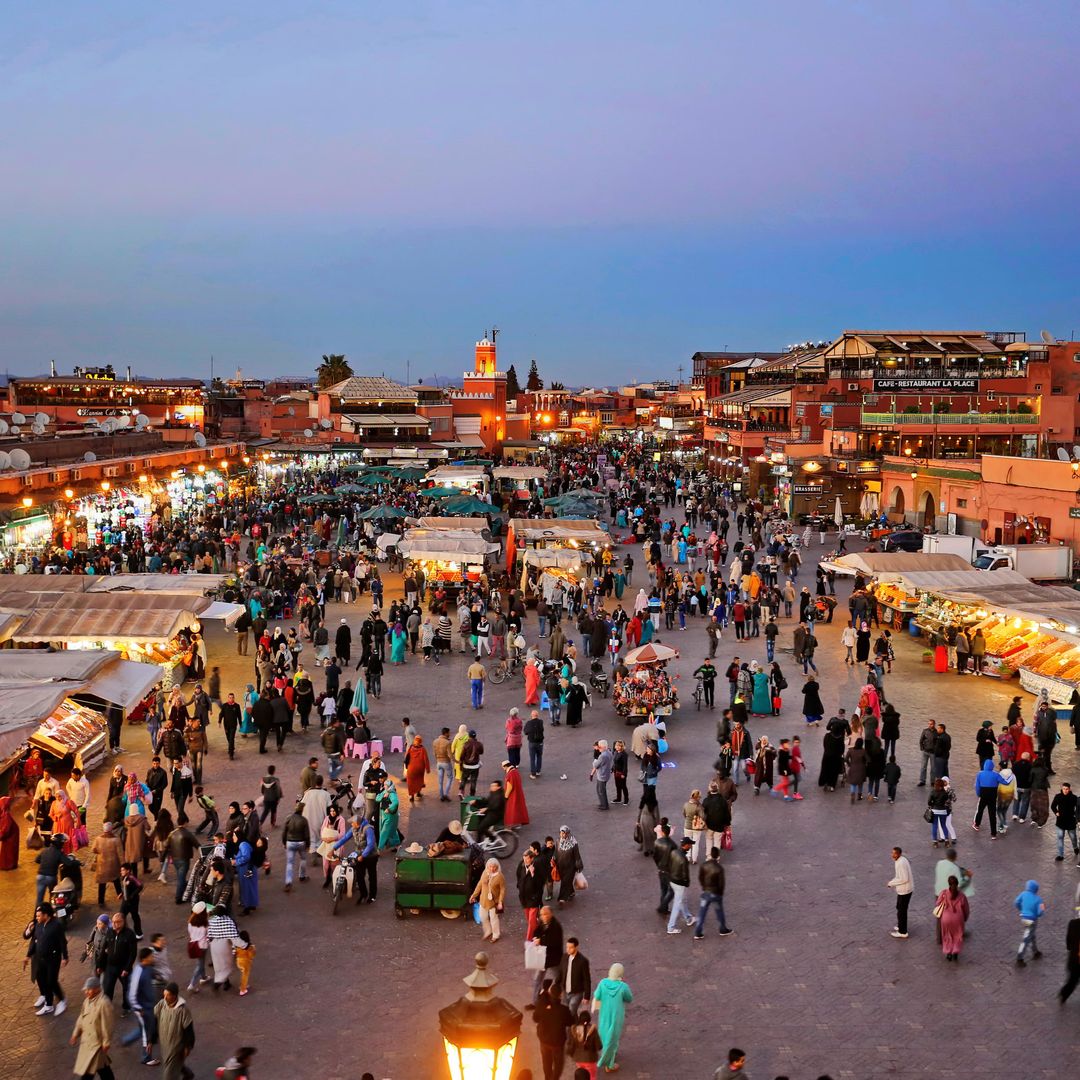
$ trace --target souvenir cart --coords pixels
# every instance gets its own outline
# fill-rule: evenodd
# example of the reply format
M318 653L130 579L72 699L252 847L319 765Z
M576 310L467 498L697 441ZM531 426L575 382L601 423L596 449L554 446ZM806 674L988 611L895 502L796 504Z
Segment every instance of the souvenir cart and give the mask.
M627 676L616 683L612 692L612 698L616 712L630 723L650 714L658 717L669 716L679 707L677 691L669 674L662 665L638 664L632 668Z

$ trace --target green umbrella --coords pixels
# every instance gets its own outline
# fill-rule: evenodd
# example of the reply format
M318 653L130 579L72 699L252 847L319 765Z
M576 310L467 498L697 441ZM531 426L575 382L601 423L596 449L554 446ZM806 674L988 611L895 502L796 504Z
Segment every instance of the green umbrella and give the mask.
M336 489L337 495L356 495L366 493L367 489L357 483L340 485Z
M437 499L448 498L462 495L460 488L437 486L432 488L422 489L417 494Z
M338 501L338 496L335 494L319 493L303 496L298 500L301 505L313 505L334 503Z
M443 505L444 510L455 515L466 516L476 514L485 514L493 512L494 508L488 503L475 497L466 495L448 499Z
M426 475L427 470L417 467L411 467L391 468L390 475L395 478L399 478L412 481L421 479Z
M360 514L359 517L364 520L394 520L403 519L407 516L406 511L396 507L385 505L380 505L369 509Z
M368 473L361 476L356 480L356 484L362 487L369 488L375 487L389 483L389 478L381 474L372 473Z

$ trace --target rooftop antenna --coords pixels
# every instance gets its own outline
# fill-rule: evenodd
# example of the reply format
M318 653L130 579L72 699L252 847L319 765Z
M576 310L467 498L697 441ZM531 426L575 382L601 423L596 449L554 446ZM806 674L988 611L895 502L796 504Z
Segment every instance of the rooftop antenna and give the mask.
M491 338L492 344L495 344L498 333L499 334L500 330L497 326L493 324L491 332Z

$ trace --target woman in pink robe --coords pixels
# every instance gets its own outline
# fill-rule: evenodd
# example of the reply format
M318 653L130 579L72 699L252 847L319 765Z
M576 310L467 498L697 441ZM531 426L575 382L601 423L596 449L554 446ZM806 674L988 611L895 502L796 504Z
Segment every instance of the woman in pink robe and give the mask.
M957 877L950 877L948 887L939 894L935 906L941 909L939 920L942 950L947 960L958 961L964 938L964 928L969 915L969 905L966 896L959 890Z

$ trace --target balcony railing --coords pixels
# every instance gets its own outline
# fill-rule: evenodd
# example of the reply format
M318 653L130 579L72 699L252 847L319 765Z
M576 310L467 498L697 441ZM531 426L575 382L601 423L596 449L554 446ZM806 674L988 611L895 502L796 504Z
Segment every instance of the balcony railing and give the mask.
M883 413L862 411L861 416L863 425L912 425L925 426L948 425L970 426L987 425L1027 425L1034 426L1040 423L1040 415L1032 413L981 413L977 414L931 413L899 413L891 412Z
M964 364L954 363L948 365L911 368L830 365L827 376L831 380L848 380L875 379L884 384L887 380L926 379L945 377L956 378L977 378L983 380L1026 378L1029 374L1025 365L1019 369L995 364L983 363ZM905 392L901 387L896 393ZM878 393L888 393L884 389Z

